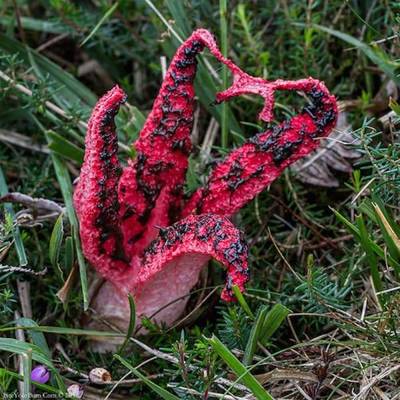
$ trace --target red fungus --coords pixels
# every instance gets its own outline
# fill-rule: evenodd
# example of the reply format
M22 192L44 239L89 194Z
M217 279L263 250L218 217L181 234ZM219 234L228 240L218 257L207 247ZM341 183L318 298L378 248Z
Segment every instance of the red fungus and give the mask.
M227 268L227 282L221 297L227 301L233 300L232 285L237 285L242 292L248 277L247 246L240 232L228 219L280 175L287 166L314 150L319 144L318 139L328 135L335 125L337 116L337 103L323 83L311 78L294 81L268 81L248 75L221 54L212 35L207 30L196 30L179 48L172 61L152 109L135 145L138 157L122 170L117 157L118 148L114 117L126 97L118 85L99 100L89 121L84 162L74 199L79 220L83 251L88 260L108 282L102 287L93 302L93 307L119 327L127 328L127 308L126 293L134 294L138 315L152 316L154 321L170 325L182 314L188 299L188 293L198 280L201 269L212 256ZM234 74L232 87L216 95L216 104L245 93L262 95L266 102L258 118L268 122L273 119L274 91L279 90L300 90L306 93L310 102L301 113L274 127L249 139L243 146L235 150L212 171L206 185L198 190L187 201L182 197L191 146L190 135L193 124L194 92L193 82L196 71L196 56L205 47Z

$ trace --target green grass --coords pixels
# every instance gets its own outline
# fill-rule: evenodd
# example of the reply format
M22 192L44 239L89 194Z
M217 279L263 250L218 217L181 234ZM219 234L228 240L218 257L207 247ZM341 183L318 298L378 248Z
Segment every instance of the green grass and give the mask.
M35 393L61 394L72 381L84 383L87 393L99 398L166 399L262 398L315 399L363 398L395 398L400 395L398 365L400 350L400 240L400 110L393 87L400 82L398 30L400 5L396 2L316 1L283 1L255 2L215 0L197 1L82 1L6 0L0 7L0 138L6 136L7 142L0 141L0 196L11 190L55 201L65 207L65 215L35 224L36 213L21 213L21 205L0 206L0 395L29 392L35 385ZM206 288L197 288L192 298L210 294L194 321L169 330L149 324L150 334L144 337L131 336L135 322L135 306L132 298L129 333L81 329L89 305L91 270L82 255L72 198L73 184L82 163L86 123L96 99L116 82L128 93L128 105L123 107L117 118L121 160L134 155L129 145L138 135L161 83L161 55L169 60L182 40L198 27L209 28L215 35L223 51L248 73L268 79L297 79L310 76L323 80L340 101L357 141L351 147L360 153L351 173L333 171L340 187L319 187L299 182L293 169L286 172L235 217L235 224L242 228L250 245L251 280L243 296L236 290L237 303L226 304L217 299L223 275L211 265ZM216 92L229 85L231 76L206 53L200 59L196 85L198 104L198 141L190 163L190 190L206 178L210 162L217 161L232 149L265 127L256 119L263 102L257 97L242 97L222 106L211 105ZM117 355L93 353L86 344L91 336L123 339ZM305 102L299 95L286 93L277 97L276 121L293 114ZM47 365L54 378L44 386L30 382L28 371L38 363ZM209 157L205 160L198 154L213 117L219 126ZM95 366L109 369L113 383L96 386L85 378ZM42 146L42 153L20 146L22 138L29 143ZM11 356L16 354L23 362L23 377ZM56 295L69 279L63 304ZM25 342L15 338L16 326L25 331ZM25 298L21 293L21 282L31 290ZM42 271L47 266L48 270L44 277L25 270ZM33 313L16 319L28 307Z

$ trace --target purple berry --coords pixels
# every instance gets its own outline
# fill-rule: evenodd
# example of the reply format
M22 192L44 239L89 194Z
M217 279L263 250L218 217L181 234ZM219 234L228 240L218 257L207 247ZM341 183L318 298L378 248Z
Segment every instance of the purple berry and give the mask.
M44 384L48 382L50 378L50 373L46 367L42 365L40 365L36 367L31 371L31 380L41 384Z

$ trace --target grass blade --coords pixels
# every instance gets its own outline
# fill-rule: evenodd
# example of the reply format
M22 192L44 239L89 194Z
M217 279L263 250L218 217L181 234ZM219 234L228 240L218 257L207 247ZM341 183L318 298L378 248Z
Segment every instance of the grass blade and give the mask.
M74 260L74 247L73 238L70 236L65 239L64 258L64 266L65 270L69 271L72 269Z
M51 361L47 357L41 350L40 348L35 345L26 342L11 338L5 338L1 337L0 340L0 350L7 352L13 353L14 354L23 355L30 351L32 355L32 359L40 363L45 365L54 371L54 367Z
M69 33L73 34L74 30L66 24L63 24L59 22L48 21L27 17L21 16L20 21L21 25L24 29L29 30L54 34L58 34ZM17 20L15 17L5 16L0 16L0 25L17 27Z
M58 267L58 262L59 256L64 235L63 220L63 216L62 212L57 219L54 225L50 239L49 246L49 256L51 264L55 267Z
M385 259L395 270L398 275L400 272L400 264L389 254L385 254L385 251L368 237L365 237L365 240L367 240L369 246L373 249L374 253L382 259ZM338 220L344 224L349 231L354 237L360 243L360 233L359 228L353 224L349 221L341 214L337 211L331 208Z
M221 357L234 372L238 377L241 382L251 391L258 400L273 400L273 398L262 386L256 379L239 360L214 334L211 339L207 339L209 343L217 354Z
M185 37L191 35L193 28L190 22L191 20L187 15L184 6L184 2L172 0L166 0L165 3L170 12L174 19L175 25L178 29L180 34Z
M340 213L336 210L332 208L330 208L334 213L337 219L344 224L349 231L356 237L358 238L360 234L358 228L353 224L345 217Z
M77 162L80 166L83 162L84 152L82 149L60 135L52 131L47 132L49 138L49 142L48 147L56 153L68 159Z
M342 40L355 47L361 51L389 77L395 82L399 85L400 84L400 80L399 76L396 72L396 67L399 67L394 62L390 61L386 54L381 51L379 53L374 49L365 43L359 40L352 36L337 30L332 29L327 27L316 24L312 24L311 27L336 37L341 40ZM305 24L299 23L295 23L295 25L300 26L305 26Z
M372 199L373 203L377 204L391 228L399 238L400 236L400 224L396 223L392 215L388 211L385 206L384 203L380 197L378 197L374 192L372 195Z
M378 262L374 252L370 243L370 239L362 216L360 214L356 219L360 234L360 243L364 251L365 251L367 260L369 264L370 268L371 275L375 290L378 291L383 291L384 286L379 273Z
M400 255L400 239L395 232L392 227L381 208L375 203L372 203L375 212L382 232L387 246L390 254L394 259L398 260Z
M13 231L14 243L18 258L20 266L27 266L28 262L23 242L20 231L18 226L14 226ZM0 197L5 195L8 193L8 189L3 172L0 166ZM8 203L5 203L4 206L5 211L11 216L14 222L15 215L14 210L12 205Z
M117 354L113 356L119 361L127 368L138 378L142 380L143 382L163 399L166 400L179 400L179 398L173 394L172 394L147 378L142 374L135 368L121 357Z
M84 46L96 33L103 23L111 16L118 6L119 4L117 1L115 4L111 6L99 21L93 29L89 34L80 44L80 46Z
M113 332L107 331L99 331L86 329L72 328L63 327L47 326L16 326L10 327L6 327L0 328L0 332L6 333L4 332L14 331L17 329L21 329L29 331L41 332L53 334L69 335L78 336L89 336L112 337L125 337L126 335L122 333Z
M26 353L22 355L23 380L22 393L22 398L26 398L29 399L31 392L31 381L32 359L32 350L28 349Z
M261 333L259 339L260 342L264 345L266 344L267 340L271 338L272 336L291 312L288 308L280 304L275 304L269 312L265 318Z
M268 306L262 306L259 311L256 320L253 325L244 354L243 360L243 364L247 366L251 364L257 347L258 342L264 345L280 326L290 312L290 310L281 304L275 304L268 313Z
M46 356L50 359L51 359L51 353L44 335L42 332L33 330L28 330L28 331L33 343L34 344L39 347ZM34 321L28 318L26 318L22 317L15 321L15 324L19 326L28 327L26 328L33 327L39 327L39 325Z
M252 327L247 344L243 358L243 363L246 367L251 364L261 335L264 324L265 319L268 311L268 306L262 306L259 311L258 315Z
M255 319L255 317L244 297L242 293L237 285L233 285L232 289L239 303L248 316L253 320Z
M121 346L117 353L118 355L122 355L123 352L128 343L130 338L133 334L136 322L136 308L133 296L130 294L128 294L129 305L130 309L130 320L125 340Z

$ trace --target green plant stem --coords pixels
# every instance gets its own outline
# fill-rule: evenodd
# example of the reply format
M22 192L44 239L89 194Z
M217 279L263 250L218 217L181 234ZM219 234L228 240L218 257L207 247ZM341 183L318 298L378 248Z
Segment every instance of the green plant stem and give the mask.
M220 26L220 33L221 51L224 57L227 57L228 42L227 23L227 0L219 0ZM228 123L227 119L228 115L227 103L223 103L221 113L221 144L224 149L228 147L229 138ZM227 66L223 66L222 71L222 83L223 89L227 89L228 73Z

